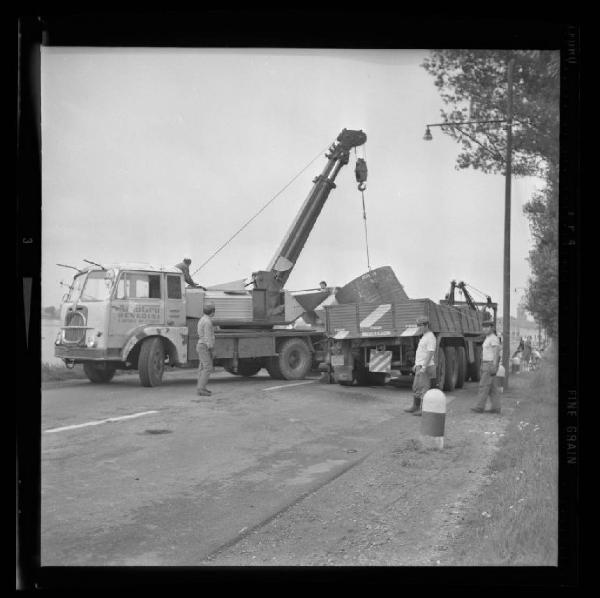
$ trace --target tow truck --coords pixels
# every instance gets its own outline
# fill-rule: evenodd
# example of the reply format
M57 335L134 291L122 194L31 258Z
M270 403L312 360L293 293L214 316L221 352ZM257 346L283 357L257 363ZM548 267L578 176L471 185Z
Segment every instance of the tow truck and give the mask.
M203 312L203 304L210 300L216 307L214 322L217 327L213 363L236 375L253 376L264 366L272 378L289 380L305 378L325 340L324 331L313 328L298 330L291 326L302 314L309 314L330 294L326 291L292 294L284 288L340 171L349 161L350 151L366 142L364 131L343 129L325 155L327 162L322 172L314 179L312 188L267 268L252 273L250 286L223 285L204 290L186 286L182 272L174 267L135 263L102 264L85 260L89 265L78 270L62 303L60 316L63 324L55 342L55 355L69 367L80 363L92 383L108 383L118 370L138 370L141 385L149 387L161 385L165 368L191 368L197 366L197 323ZM364 186L366 169L362 157L356 171L358 182Z

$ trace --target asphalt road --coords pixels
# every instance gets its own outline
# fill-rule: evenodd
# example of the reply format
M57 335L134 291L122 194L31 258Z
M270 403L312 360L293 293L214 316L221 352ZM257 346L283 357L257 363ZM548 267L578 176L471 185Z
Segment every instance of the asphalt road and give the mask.
M197 565L241 541L249 533L264 526L283 512L360 464L391 433L397 440L414 437L419 420L402 412L411 402L410 389L394 387L352 388L321 384L315 379L293 382L271 380L262 370L256 377L246 379L219 372L211 379L212 397L196 397L194 372L168 373L161 388L141 388L136 375L117 376L109 385L93 385L86 381L70 381L42 390L42 482L41 565Z

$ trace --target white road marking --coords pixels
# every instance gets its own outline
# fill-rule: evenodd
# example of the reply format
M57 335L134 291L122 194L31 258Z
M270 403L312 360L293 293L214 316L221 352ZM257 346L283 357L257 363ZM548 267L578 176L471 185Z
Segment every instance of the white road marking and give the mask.
M150 414L159 413L155 410L150 411L141 412L124 416L117 417L94 421L73 425L50 429L43 431L46 433L52 433L81 428L90 426L94 426L106 423L135 418Z
M269 387L262 389L264 391L280 389L284 388L288 388L302 385L311 384L312 384L318 381L316 380L313 380L309 381L297 383L284 385Z

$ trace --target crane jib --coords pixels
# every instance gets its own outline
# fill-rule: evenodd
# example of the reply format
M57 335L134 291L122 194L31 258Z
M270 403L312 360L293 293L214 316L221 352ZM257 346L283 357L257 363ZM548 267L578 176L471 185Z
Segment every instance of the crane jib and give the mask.
M366 134L360 130L343 129L326 155L328 161L322 173L313 180L314 186L286 234L268 267L268 271L276 270L275 264L284 263L293 265L284 271L277 271L276 277L282 287L289 277L294 265L300 254L331 190L335 188L335 179L341 168L348 163L350 150L365 143L367 138ZM366 165L360 167L362 174L361 185L366 179Z

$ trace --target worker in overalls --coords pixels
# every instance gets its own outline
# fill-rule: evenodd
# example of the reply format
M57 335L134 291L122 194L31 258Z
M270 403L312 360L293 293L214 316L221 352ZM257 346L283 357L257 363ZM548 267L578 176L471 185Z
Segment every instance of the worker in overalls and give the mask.
M477 401L476 406L470 409L476 413L483 413L488 397L491 402L491 408L489 412L500 414L501 409L500 400L500 395L497 386L497 373L500 361L500 342L494 331L493 322L489 320L483 322L482 327L486 337L482 346L482 352L481 373Z
M197 394L201 396L211 396L211 392L206 386L213 368L213 350L215 342L215 337L212 319L215 313L215 306L211 303L205 303L203 309L204 314L198 322L197 329L198 334L197 351L199 360L198 369Z
M434 359L436 348L436 339L434 334L429 328L429 319L425 316L421 316L416 321L418 333L422 335L417 348L413 370L415 374L413 384L413 405L405 411L416 416L422 416L422 402L424 394L431 388L431 379L436 377L436 371Z

